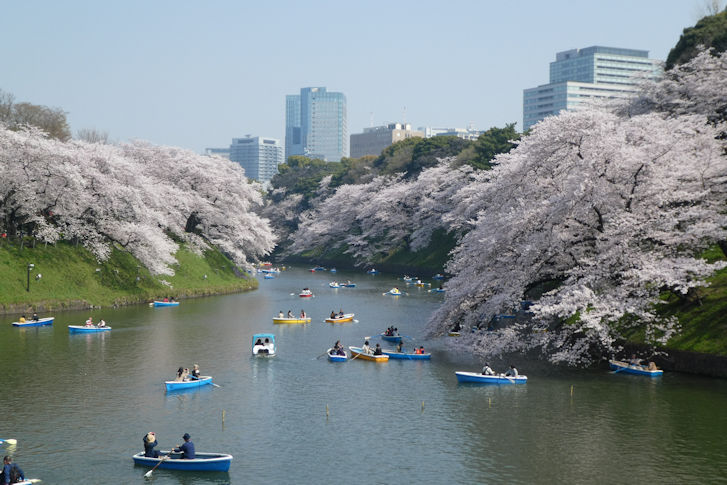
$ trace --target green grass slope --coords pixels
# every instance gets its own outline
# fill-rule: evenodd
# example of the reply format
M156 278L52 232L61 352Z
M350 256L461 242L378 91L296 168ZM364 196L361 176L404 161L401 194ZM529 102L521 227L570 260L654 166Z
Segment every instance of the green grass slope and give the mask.
M183 248L178 251L174 276L153 276L129 253L115 248L107 262L99 263L92 254L83 248L67 244L27 246L21 250L19 245L3 242L0 246L0 307L0 313L25 311L30 307L42 309L82 308L92 306L108 306L142 302L165 296L181 297L242 291L257 288L256 278L237 276L235 265L217 250L208 250L200 257ZM30 263L34 264L28 291L27 268Z

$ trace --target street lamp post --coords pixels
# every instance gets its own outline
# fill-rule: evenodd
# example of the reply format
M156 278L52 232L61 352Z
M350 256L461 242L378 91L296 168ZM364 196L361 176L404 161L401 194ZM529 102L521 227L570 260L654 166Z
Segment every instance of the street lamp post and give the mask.
M29 292L30 274L31 270L34 268L34 264L33 263L29 263L27 267L27 280L26 291Z

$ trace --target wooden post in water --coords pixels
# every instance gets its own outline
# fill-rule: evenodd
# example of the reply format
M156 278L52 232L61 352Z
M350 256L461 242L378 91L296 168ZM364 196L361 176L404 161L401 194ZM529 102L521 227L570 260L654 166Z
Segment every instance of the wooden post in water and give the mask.
M222 429L224 432L225 420L225 416L226 412L223 408L221 415L222 419Z
M329 416L329 408L327 403L326 405L326 416L327 420Z
M492 397L488 398L488 407L491 408L491 398Z
M423 414L425 406L424 404L424 401L422 401L421 404L421 411Z

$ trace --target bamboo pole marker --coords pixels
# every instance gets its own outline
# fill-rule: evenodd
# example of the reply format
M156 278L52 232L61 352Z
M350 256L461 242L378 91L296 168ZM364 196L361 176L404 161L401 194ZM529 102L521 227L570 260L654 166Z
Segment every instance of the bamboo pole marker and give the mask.
M226 412L223 408L221 415L222 424L222 428L224 431L225 422L225 418Z
M326 405L326 416L328 419L329 415L329 407L327 403Z
M488 407L491 408L491 398L492 397L488 398Z
M574 385L571 385L570 390L570 396L573 397L574 391Z

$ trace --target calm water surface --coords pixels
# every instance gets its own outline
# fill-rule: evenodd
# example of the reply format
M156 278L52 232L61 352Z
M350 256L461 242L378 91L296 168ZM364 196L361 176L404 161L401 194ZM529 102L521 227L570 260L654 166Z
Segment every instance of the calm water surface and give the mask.
M424 323L443 297L414 288L398 299L381 294L395 285L403 287L393 276L338 272L336 279L352 279L358 288L329 289L330 273L289 270L273 280L261 280L258 292L183 301L178 308L131 307L114 310L57 313L53 327L18 329L8 324L16 318L0 316L0 360L2 371L0 439L16 438L18 446L0 448L0 454L11 453L30 478L42 478L45 484L142 483L147 469L134 466L130 455L142 450L141 440L146 431L155 430L162 450L180 444L182 433L189 432L199 452L227 452L235 456L229 473L191 473L155 470L154 484L303 483L362 481L369 483L713 483L726 481L727 381L668 374L657 380L593 370L559 369L540 362L516 361L520 371L530 377L526 386L458 386L454 370L480 370L481 362L446 350L446 340L423 340ZM361 345L365 336L376 335L391 324L433 353L432 361L351 362L334 364L319 356L338 339L347 345ZM191 367L195 362L222 387L165 394L163 381L171 379L179 366ZM260 332L275 333L279 355L270 359L250 358L251 335ZM106 320L114 329L105 335L69 335L67 325L81 324L89 315ZM273 325L271 317L280 310L298 313L303 307L314 321L307 325ZM322 322L332 310L356 313L356 322L335 325ZM304 287L311 287L316 297L303 300L296 295Z

